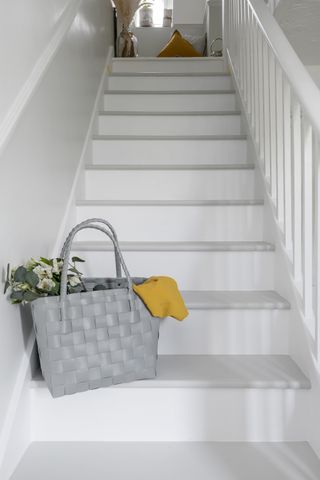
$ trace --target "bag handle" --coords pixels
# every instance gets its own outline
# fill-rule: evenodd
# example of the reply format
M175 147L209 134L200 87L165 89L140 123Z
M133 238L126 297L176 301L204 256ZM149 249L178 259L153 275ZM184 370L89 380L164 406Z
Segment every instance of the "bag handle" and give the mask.
M92 224L94 223L101 223L108 227L112 235L118 242L117 235L114 228L107 220L99 218L92 218L87 220L86 220L77 225L79 228L78 232L79 231L86 228L90 228L90 226L95 229L99 230L101 230ZM121 278L121 264L116 248L115 250L116 273L117 277ZM65 249L67 244L69 240L70 232L63 246L60 254L60 258L64 259L65 255ZM110 235L105 231L104 231L109 237L111 239Z
M60 302L63 303L66 298L67 294L67 283L68 267L70 259L72 245L75 235L84 228L93 228L100 231L104 233L110 238L113 243L116 252L118 256L119 260L128 282L129 294L132 298L131 299L133 302L134 298L132 284L132 280L126 265L121 251L117 239L104 228L101 226L91 224L92 220L88 220L81 223L72 229L67 238L63 247L62 252L64 253L63 260L64 260L63 265L61 277L61 281Z
M85 225L81 226L78 230L79 231L92 228L101 231L107 235L110 239L112 242L113 238L112 235L107 230L102 227L98 225L91 224L89 225ZM117 252L116 247L114 250L115 257L116 275L117 278L121 278L122 274L121 271L121 265L118 253ZM68 237L63 246L60 254L60 258L64 260L65 254L65 253L69 236Z

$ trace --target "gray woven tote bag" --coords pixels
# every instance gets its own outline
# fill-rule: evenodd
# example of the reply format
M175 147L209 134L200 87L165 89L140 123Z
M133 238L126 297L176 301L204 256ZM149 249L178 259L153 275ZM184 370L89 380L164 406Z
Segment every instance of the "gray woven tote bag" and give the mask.
M159 319L152 316L138 296L133 291L131 282L140 283L145 280L141 278L131 278L123 258L114 229L108 222L102 219L90 219L76 226L70 233L62 249L61 256L64 260L61 282L60 298L56 296L40 298L32 302L33 319L43 376L53 397L58 397L107 386L143 379L153 378L156 374L157 353L159 330ZM114 246L117 278L106 278L84 279L87 292L67 294L67 281L68 267L73 239L77 233L86 228L93 228L102 232L110 238ZM101 290L93 291L93 286L98 284ZM125 277L120 276L122 267Z

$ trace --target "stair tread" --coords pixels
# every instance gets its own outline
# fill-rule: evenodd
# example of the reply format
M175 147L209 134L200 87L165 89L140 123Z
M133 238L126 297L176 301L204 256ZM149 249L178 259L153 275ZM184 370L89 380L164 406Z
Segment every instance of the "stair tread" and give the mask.
M205 206L252 206L260 206L264 204L264 200L260 199L254 199L250 200L77 200L77 206Z
M41 479L53 480L66 478L66 472L72 472L71 477L83 480L91 478L94 470L94 480L103 480L107 478L118 480L129 478L144 480L159 480L175 478L210 480L214 479L225 480L282 480L305 479L320 480L320 461L307 442L257 443L231 442L86 442L68 441L70 442L34 442L28 447L11 480Z
M183 291L182 294L188 308L193 309L290 309L290 303L274 291L228 291Z
M123 251L140 251L142 252L149 251L219 251L272 251L275 249L274 245L268 242L260 241L251 241L235 242L231 241L201 242L178 242L166 241L162 242L152 241L128 241L126 242L120 242L120 246ZM73 243L73 251L113 251L113 247L110 242L100 241L77 241Z
M121 111L123 110L113 111L103 110L99 112L99 116L139 116L137 117L146 116L156 117L165 116L241 116L241 111L237 110L216 110L207 111L209 110L199 111L138 111Z
M251 170L255 169L255 165L250 163L220 164L162 164L113 164L87 164L85 167L86 170L154 170L221 170Z
M232 134L228 135L190 135L186 136L180 135L122 135L101 135L93 135L93 140L181 140L185 141L192 140L202 141L209 140L247 140L247 135L236 135Z
M143 73L137 72L112 72L109 77L163 77L184 77L182 78L189 77L225 77L230 79L231 75L227 73L223 72L193 72L185 73L177 72L173 73L167 72L141 72Z
M131 94L138 95L153 95L157 94L162 95L214 95L234 94L236 93L234 89L227 89L223 90L217 89L211 90L105 90L104 94L107 95L133 95Z
M291 357L286 355L159 355L157 371L157 377L153 379L143 380L114 386L110 388L236 388L247 389L251 388L266 389L311 389L311 383ZM39 371L31 382L33 387L44 387L45 385Z

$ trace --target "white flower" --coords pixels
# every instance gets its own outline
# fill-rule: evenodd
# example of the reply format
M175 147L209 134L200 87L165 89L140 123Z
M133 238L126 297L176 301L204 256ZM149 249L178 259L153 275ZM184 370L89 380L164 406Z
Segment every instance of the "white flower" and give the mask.
M72 276L69 278L69 282L70 286L75 287L81 283L80 279L78 279L80 278L76 276Z
M53 265L52 272L55 274L59 274L62 270L63 265L63 261L61 260L53 259Z
M28 270L32 270L36 267L37 263L32 257L31 259L30 259L26 262L25 267Z
M41 279L37 285L37 288L47 291L51 291L51 289L55 287L55 282L52 280L48 278L43 278L42 281Z
M47 278L51 279L53 275L52 271L52 267L47 265L45 267L40 265L39 265L33 269L33 272L41 279ZM44 263L43 265L45 265Z

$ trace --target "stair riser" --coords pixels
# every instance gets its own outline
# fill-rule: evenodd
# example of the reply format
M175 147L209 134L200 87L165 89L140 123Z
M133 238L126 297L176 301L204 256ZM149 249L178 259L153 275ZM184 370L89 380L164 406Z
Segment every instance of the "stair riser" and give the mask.
M257 241L262 240L263 206L233 206L193 207L159 206L77 206L77 220L82 221L89 218L98 217L108 219L114 226L121 241L244 241L248 240ZM93 230L79 233L78 239L89 240L101 240L101 234Z
M179 140L111 140L93 140L93 163L98 164L114 163L115 161L120 164L155 164L159 163L166 164L170 163L177 164L192 164L197 163L202 164L243 163L247 162L247 144L245 140Z
M127 199L146 200L164 200L168 199L177 200L221 200L254 199L256 195L255 190L255 170L248 170L180 171L161 171L146 171L87 170L85 178L85 198L89 200L123 200Z
M243 310L233 309L231 310L191 310L186 320L182 323L170 318L161 320L159 348L159 354L190 354L194 355L207 354L288 354L288 323L290 319L290 311L272 310Z
M131 275L135 276L148 277L155 275L171 276L177 280L179 287L183 290L271 290L273 286L273 268L274 252L124 252L125 260ZM76 251L72 253L86 260L86 264L81 267L81 271L87 276L95 276L102 277L115 275L114 252L80 252Z
M32 409L31 422L33 441L199 441L204 440L219 441L290 441L301 440L301 425L305 425L305 412L308 407L308 392L287 390L231 389L191 389L179 388L171 389L163 388L137 389L118 387L89 392L53 400L48 391L44 388L31 390Z
M236 98L234 94L213 95L199 94L161 94L152 93L143 95L131 94L120 95L116 94L104 95L104 106L105 110L114 111L188 111L231 111L236 109Z
M114 59L112 66L112 73L121 72L128 72L139 73L146 72L150 73L155 72L162 73L194 73L205 72L203 73L211 72L215 73L226 72L225 63L223 59L199 59L195 60L173 59L135 59L131 60L125 59Z
M155 77L133 76L127 75L129 76L119 76L109 77L108 82L109 90L123 91L172 91L195 90L231 90L232 86L231 77L217 76L198 76L189 76L176 77L172 76L162 77Z
M155 116L151 115L135 116L125 115L117 116L100 115L98 123L98 131L100 135L146 135L159 136L164 135L175 136L180 135L184 136L195 135L239 135L241 132L241 119L240 115L218 115L214 116L204 115L205 116L197 115L195 116L189 115L178 116L174 115L167 115Z

